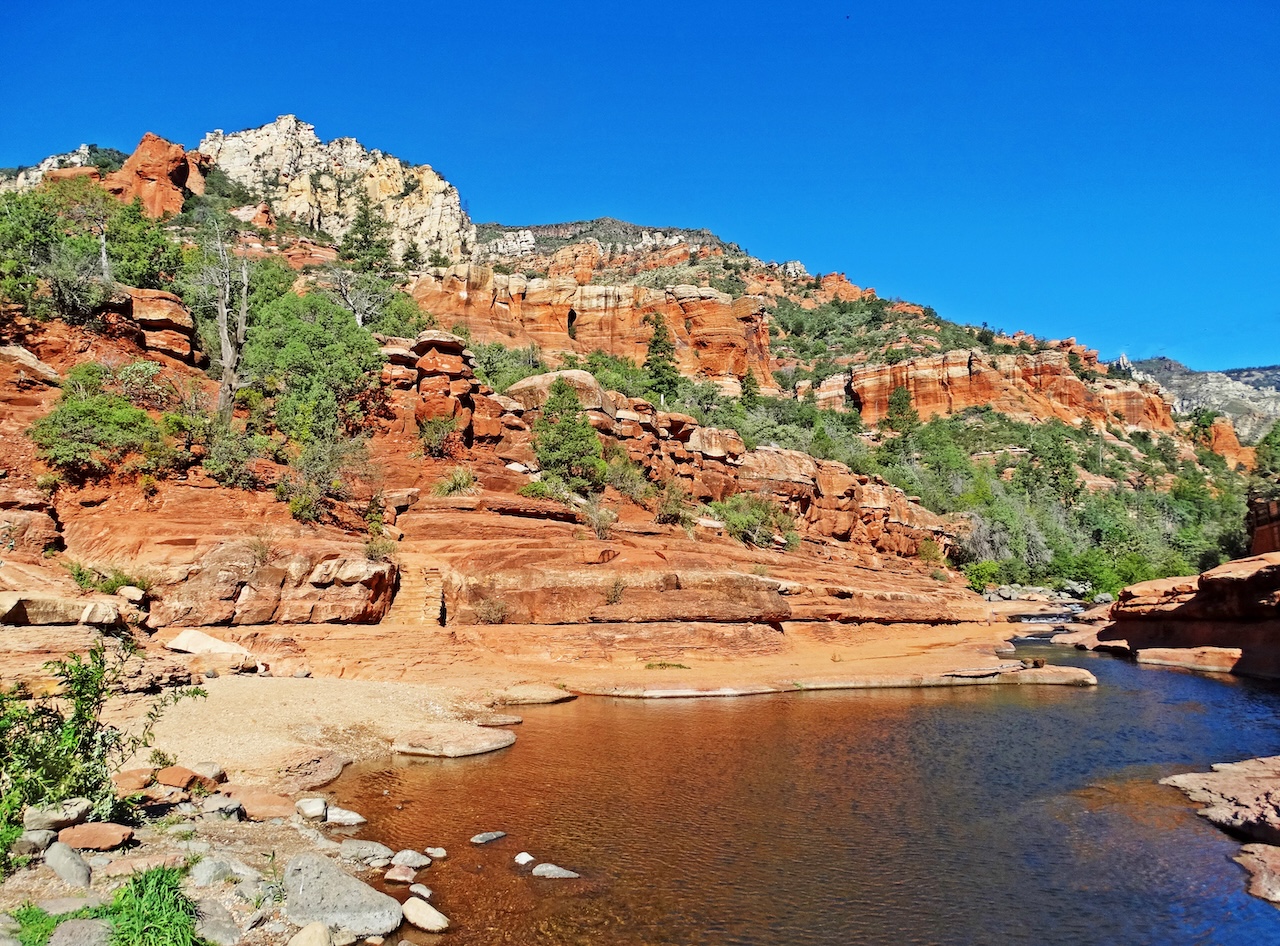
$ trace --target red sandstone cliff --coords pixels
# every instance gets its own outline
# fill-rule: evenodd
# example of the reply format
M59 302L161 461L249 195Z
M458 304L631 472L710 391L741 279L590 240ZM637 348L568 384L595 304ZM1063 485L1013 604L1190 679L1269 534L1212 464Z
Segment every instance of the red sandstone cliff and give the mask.
M504 275L478 264L418 275L408 288L417 302L445 325L464 325L474 340L516 346L535 344L550 354L572 352L584 354L597 350L643 362L652 330L643 320L652 313L664 318L673 336L682 373L721 383L732 392L749 369L762 381L771 378L772 367L763 300L749 296L736 299L708 287L678 286L654 289L631 285L611 286L582 284L572 275L530 279L520 274Z
M1017 419L1035 421L1057 418L1071 424L1087 418L1099 427L1116 422L1153 431L1171 433L1176 429L1169 407L1153 385L1107 380L1086 384L1071 371L1066 353L1052 350L1035 353L988 355L975 351L953 351L926 357L914 358L892 365L871 365L856 367L821 383L816 396L818 405L838 410L859 409L865 423L875 425L887 416L890 393L900 386L911 392L913 406L924 420L959 413L971 407L990 407Z

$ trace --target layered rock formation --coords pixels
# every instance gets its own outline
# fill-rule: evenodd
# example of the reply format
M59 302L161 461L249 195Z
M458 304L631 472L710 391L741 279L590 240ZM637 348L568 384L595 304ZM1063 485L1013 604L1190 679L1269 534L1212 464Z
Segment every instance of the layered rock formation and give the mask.
M912 404L923 420L959 413L971 407L990 407L1016 419L1033 421L1057 418L1069 423L1087 418L1100 427L1118 422L1129 427L1171 434L1176 428L1169 408L1154 385L1108 380L1086 384L1071 370L1066 352L1052 350L1033 353L990 355L975 351L954 351L890 364L855 367L820 384L816 397L819 406L839 410L859 410L865 423L876 424L887 416L890 394L900 386L911 392Z
M380 151L366 149L352 137L321 142L312 126L288 114L263 127L227 134L218 129L203 138L198 150L229 177L272 203L276 215L340 239L351 225L357 209L357 194L363 192L382 211L390 225L396 254L400 254L414 244L425 258L435 250L455 261L469 258L475 239L475 229L463 211L457 190L428 165L413 166Z
M720 500L739 492L766 492L797 518L802 532L815 538L836 540L890 555L914 555L925 540L934 540L945 550L951 538L943 521L880 479L852 473L843 463L817 460L801 452L767 447L749 451L736 431L702 427L689 415L659 411L649 402L606 391L586 371L563 371L531 377L511 387L502 397L475 381L472 362L462 338L432 330L413 340L384 338L383 351L388 360L382 380L399 393L393 395L390 434L411 439L417 423L437 417L454 418L459 438L467 445L492 445L498 459L537 469L530 427L557 376L573 384L593 426L606 442L616 443L656 482L675 480L697 501Z
M707 287L677 286L655 289L631 285L611 286L580 284L572 274L543 279L497 273L485 266L462 266L422 274L410 285L410 292L423 308L435 314L444 324L465 326L474 340L515 346L536 345L548 353L576 352L584 355L598 349L613 355L643 361L653 329L643 321L652 313L664 319L675 342L680 370L685 374L715 381L733 394L749 369L762 381L771 378L771 361L763 298L749 296L737 299Z
M1277 373L1274 368L1236 369L1230 372L1195 371L1169 358L1155 358L1133 363L1134 376L1157 382L1171 397L1173 408L1178 413L1189 414L1200 409L1219 411L1226 415L1245 442L1253 442L1265 435L1280 417L1280 392L1277 388Z
M1280 678L1280 553L1274 552L1230 562L1194 577L1159 579L1124 588L1112 610L1113 626L1097 635L1100 642L1124 642L1140 661L1271 678Z

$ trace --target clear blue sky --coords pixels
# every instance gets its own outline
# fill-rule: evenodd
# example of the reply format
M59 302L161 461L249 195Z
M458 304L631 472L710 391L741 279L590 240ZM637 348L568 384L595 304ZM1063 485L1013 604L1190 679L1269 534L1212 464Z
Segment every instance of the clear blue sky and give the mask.
M945 317L1053 337L1074 334L1108 356L1167 354L1200 369L1280 363L1280 5L1274 0L1032 0L773 3L454 3L225 2L174 6L64 2L19 4L6 12L5 108L0 111L0 166L23 164L88 141L130 150L147 129L194 147L208 129L237 130L295 112L327 138L347 135L415 162L431 163L457 185L475 220L532 224L610 215L654 226L707 227L765 259L800 259L813 271L843 271L857 284L933 306Z

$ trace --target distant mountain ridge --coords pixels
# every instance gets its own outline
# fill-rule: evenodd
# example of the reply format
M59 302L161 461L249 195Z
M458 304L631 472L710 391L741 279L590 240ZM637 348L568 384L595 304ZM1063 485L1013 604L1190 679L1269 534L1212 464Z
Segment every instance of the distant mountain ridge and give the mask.
M1174 412L1185 414L1201 409L1215 410L1229 417L1244 443L1253 443L1263 436L1280 417L1280 366L1232 369L1225 371L1197 371L1167 357L1158 357L1132 363L1136 376L1154 381L1173 397Z

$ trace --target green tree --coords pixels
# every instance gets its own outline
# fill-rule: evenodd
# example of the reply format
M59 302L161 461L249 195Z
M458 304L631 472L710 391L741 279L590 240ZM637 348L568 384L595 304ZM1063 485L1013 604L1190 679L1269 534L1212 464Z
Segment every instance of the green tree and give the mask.
M885 426L894 431L906 435L914 433L920 426L920 419L918 413L913 406L910 391L906 386L898 386L891 392L888 403L888 409L884 422Z
M749 367L742 381L740 399L743 407L749 410L756 406L760 398L760 387L752 369Z
M673 397L678 389L680 378L675 357L675 346L670 333L660 313L651 313L643 320L653 328L644 365L650 379L650 389L661 398Z
M341 430L357 425L364 415L363 398L378 388L374 373L383 361L376 341L357 325L352 314L322 293L314 292L302 297L289 293L266 305L255 321L244 348L242 362L244 374L264 395L275 396L275 424L283 433L304 443L321 438L333 439Z
M548 397L534 426L534 449L543 473L559 478L573 492L600 490L603 486L608 468L603 458L600 440L582 410L580 401L572 386L562 378L555 378L549 390Z
M391 268L392 258L391 227L380 209L370 198L367 192L362 189L357 192L355 217L339 246L339 258L351 263L354 269L363 272L383 272Z

